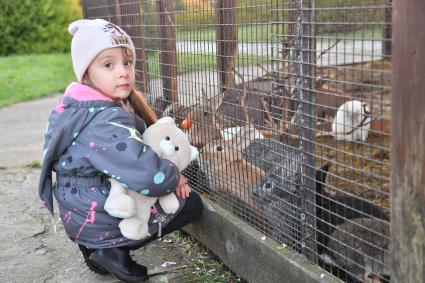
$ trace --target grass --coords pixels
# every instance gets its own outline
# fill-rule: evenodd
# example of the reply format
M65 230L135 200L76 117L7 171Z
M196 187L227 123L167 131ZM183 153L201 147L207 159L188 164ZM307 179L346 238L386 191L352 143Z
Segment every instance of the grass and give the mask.
M177 55L178 65L177 74L183 74L188 72L211 69L217 67L217 60L215 54L194 54L182 53ZM250 64L263 63L268 59L264 56L248 54L239 54L237 60L237 64L240 66L246 64ZM149 74L155 76L159 76L160 74L159 54L158 53L148 56L148 68Z
M35 54L33 55L17 55L6 57L0 57L0 108L15 103L34 99L46 96L58 92L63 91L69 83L76 79L73 71L70 54Z
M271 41L272 35L271 25L266 23L262 24L260 23L256 25L240 26L237 27L238 41L242 42L253 41ZM211 41L215 41L216 37L216 31L213 27L213 29L200 29L188 31L184 31L177 33L177 40L183 40L181 41L190 40Z
M360 30L347 32L331 33L327 33L319 34L317 35L317 39L329 39L327 38L334 39L355 40L378 40L382 39L382 28L376 27L372 28L371 28Z
M184 248L186 254L192 258L190 267L191 271L190 274L186 274L187 278L183 278L184 282L194 282L217 283L227 282L232 283L240 282L242 283L246 282L231 271L217 258L204 247L194 238L190 235L182 231L177 231L165 236L166 239L170 239L176 245Z
M0 97L0 107L4 107L19 102L31 100L51 95L55 93L64 91L69 83L76 80L69 54L34 54L32 55L18 55L6 57L0 57ZM214 68L217 64L215 55L197 54L189 54L183 53L178 55L178 74L199 70ZM148 56L149 75L160 76L159 54L157 53ZM250 62L261 62L264 58L259 56L239 54L238 63L242 64Z
M177 74L181 74L201 69L207 69L212 68L216 66L216 59L215 55L197 54L192 54L182 53L177 55L178 65ZM148 56L148 69L150 75L159 76L160 74L159 54L155 53Z
M38 169L40 169L42 166L40 162L38 161L33 161L29 163L24 165L25 168Z
M72 66L71 59L69 54L35 54L31 55L18 55L6 57L0 57L0 108L9 105L19 102L45 97L58 92L62 92L70 82L75 81L75 77ZM192 54L182 53L178 55L178 68L177 73L181 74L193 71L210 69L217 67L217 60L215 54ZM242 26L238 27L238 36L240 41L248 42L251 41L271 41L271 25L258 25L256 26ZM380 28L370 29L352 32L323 34L317 35L317 40L323 40L340 38L348 40L359 39L370 39L379 40L382 34ZM215 29L207 30L181 32L177 34L178 40L194 40L215 41ZM246 64L264 63L267 59L264 55L239 54L237 62L239 66ZM156 53L148 56L149 75L160 76L159 55Z
M237 26L238 42L271 42L276 39L276 35L282 35L282 30L278 31L268 23L261 24L244 26ZM382 28L378 27L369 27L361 30L335 33L320 33L316 35L319 38L334 38L364 40L378 40L382 38ZM186 41L216 41L216 29L196 29L198 30L184 31L177 33L177 40Z

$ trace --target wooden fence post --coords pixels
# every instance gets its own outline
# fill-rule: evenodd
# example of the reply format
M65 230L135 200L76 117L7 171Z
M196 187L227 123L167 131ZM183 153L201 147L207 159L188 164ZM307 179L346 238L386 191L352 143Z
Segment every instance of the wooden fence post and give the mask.
M82 14L84 19L87 19L88 15L87 6L86 0L80 0L80 4L82 8Z
M160 52L159 57L161 74L162 80L163 96L167 104L162 104L166 107L169 103L178 102L177 83L177 63L176 40L176 28L174 23L175 1L171 0L161 0L157 2L158 21L159 35L159 46ZM160 109L162 112L166 108Z
M217 54L217 62L219 74L219 80L222 91L235 87L235 72L236 60L238 52L237 40L236 5L236 0L217 0L215 8L216 12L216 32Z
M391 158L392 166L391 179L392 183L391 190L392 271L391 282L425 282L425 113L424 109L425 101L425 82L424 78L425 68L425 30L423 26L423 15L425 15L425 0L394 0L393 21L393 30L394 36L392 69L393 67L392 106L392 137Z
M392 6L392 0L387 0L387 5L389 6L385 8L384 13L384 21L382 37L382 45L383 55L388 57L391 56L392 50L392 11L393 13Z
M136 50L136 57L137 59L135 68L136 72L136 80L138 84L139 89L144 93L148 93L148 82L147 59L145 50L144 45L144 36L142 23L141 18L141 10L140 1L136 0L126 0L124 1L116 2L117 9L121 15L120 20L120 25L125 29L132 39L134 45Z
M124 0L120 1L116 0L98 0L95 4L89 5L86 0L81 0L81 4L84 18L88 18L92 19L97 18L103 18L118 25L126 31L131 37L136 50L136 57L137 59L135 68L136 70L136 81L139 82L139 88L143 93L148 93L148 83L147 60L144 45L144 40L143 27L141 21L141 10L140 1L136 0Z

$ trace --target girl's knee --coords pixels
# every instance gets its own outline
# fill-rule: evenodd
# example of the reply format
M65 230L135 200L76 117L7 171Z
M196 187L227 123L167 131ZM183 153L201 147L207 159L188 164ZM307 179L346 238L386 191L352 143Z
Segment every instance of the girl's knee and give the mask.
M188 199L187 200L185 206L187 206L187 208L191 210L191 214L192 214L196 217L200 216L202 212L203 208L203 205L202 200L199 194L195 192L191 192Z

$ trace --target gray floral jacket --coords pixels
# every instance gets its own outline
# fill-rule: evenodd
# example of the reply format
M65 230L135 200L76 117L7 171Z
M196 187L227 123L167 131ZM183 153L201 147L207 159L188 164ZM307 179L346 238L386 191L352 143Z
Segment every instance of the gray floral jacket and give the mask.
M162 196L174 191L179 180L179 169L168 160L161 159L148 147L143 144L141 135L146 127L144 121L124 110L120 104L105 97L95 90L83 84L72 83L67 89L60 102L52 112L49 118L45 133L44 160L39 185L39 196L52 215L53 213L53 194L58 202L60 215L66 231L71 240L91 248L100 248L129 245L138 243L121 236L118 225L121 219L110 216L103 207L111 186L107 178L113 178L129 189L142 192L148 196ZM153 235L172 219L173 215L166 215L157 202L152 208L148 231ZM56 182L53 186L52 172L56 172ZM179 197L180 209L184 206L184 200Z

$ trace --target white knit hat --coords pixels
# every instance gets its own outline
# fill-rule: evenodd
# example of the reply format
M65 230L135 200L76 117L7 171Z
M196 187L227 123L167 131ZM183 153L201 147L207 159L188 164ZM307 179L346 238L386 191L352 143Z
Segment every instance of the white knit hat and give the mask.
M133 54L134 61L136 57L135 49L132 41L129 35L119 27L105 20L100 19L89 20L88 19L74 21L69 25L68 30L73 37L71 45L71 53L74 70L79 82L82 82L82 78L88 67L95 57L102 51L109 48L118 47L127 47Z

